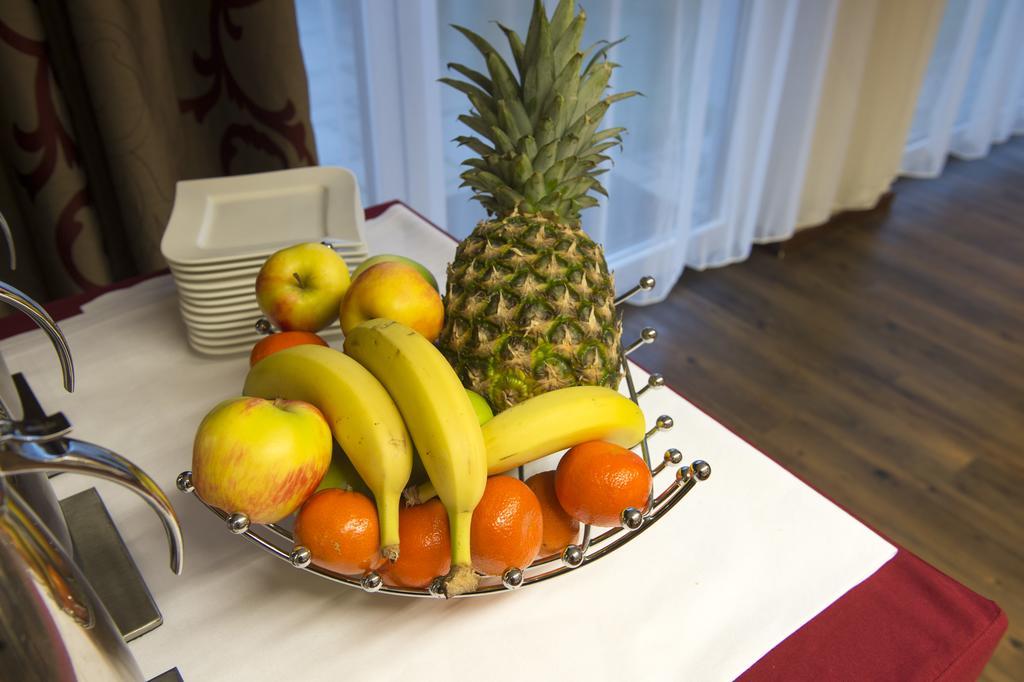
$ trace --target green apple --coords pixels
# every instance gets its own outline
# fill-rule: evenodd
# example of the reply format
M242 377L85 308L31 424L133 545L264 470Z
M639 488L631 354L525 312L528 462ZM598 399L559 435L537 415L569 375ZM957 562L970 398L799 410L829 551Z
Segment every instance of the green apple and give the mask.
M330 465L316 490L317 492L329 488L337 488L350 491L355 491L372 497L372 493L360 476L348 457L335 441Z
M444 306L439 294L413 267L393 261L378 263L370 267L354 279L341 305L339 316L342 331L347 334L356 325L375 318L384 318L396 321L415 330L432 342L440 335L444 320Z
M369 258L358 266L352 274L352 279L358 278L360 274L374 265L384 262L398 262L412 267L417 270L420 274L435 290L439 292L438 284L432 273L423 265L409 258L394 254L379 254Z
M297 509L316 489L330 465L333 437L325 418L315 406L301 401L241 397L224 401L215 407L201 422L194 441L192 465L192 478L197 494L207 503L229 513L242 512L254 523L271 523L279 521Z
M489 404L483 396L469 389L465 389L476 414L480 425L482 425L494 416L493 411Z
M255 285L257 303L264 314L283 331L301 331L316 332L328 326L336 318L340 304L350 285L350 276L343 258L329 247L319 243L304 243L280 250L271 255L259 270Z

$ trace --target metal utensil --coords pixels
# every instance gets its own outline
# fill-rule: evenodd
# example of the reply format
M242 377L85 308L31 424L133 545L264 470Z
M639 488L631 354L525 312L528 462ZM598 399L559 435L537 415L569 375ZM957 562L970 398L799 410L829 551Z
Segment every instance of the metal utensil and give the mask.
M70 424L63 414L46 415L36 403L21 394L16 402L9 390L0 396L0 586L0 677L22 680L142 680L142 676L113 621L84 575L65 550L70 544L67 526L45 474L58 472L81 473L116 482L138 494L157 512L168 538L171 570L181 574L183 547L181 529L172 506L155 482L129 460L103 447L69 437ZM74 369L68 341L52 317L30 297L6 283L0 282L0 300L31 317L49 337L59 357L65 390L74 390ZM31 504L11 485L14 480L32 496ZM0 217L0 233L7 230ZM40 518L40 510L47 516L46 523Z
M43 682L81 680L143 680L142 674L105 609L85 578L32 509L0 476L0 585L0 643L0 673L6 679Z

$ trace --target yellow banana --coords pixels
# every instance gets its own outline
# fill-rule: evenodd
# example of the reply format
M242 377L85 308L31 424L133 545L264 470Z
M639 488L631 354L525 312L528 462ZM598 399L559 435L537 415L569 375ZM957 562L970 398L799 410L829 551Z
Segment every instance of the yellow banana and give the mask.
M399 409L430 479L449 515L452 553L452 570L445 579L445 594L452 596L476 589L478 579L472 569L470 539L472 514L484 491L487 475L486 453L480 426L471 402L456 374L440 352L422 335L399 323L383 319L375 319L363 323L348 332L344 341L345 352L364 366L387 388Z
M503 411L484 424L483 431L487 453L489 474L504 472L539 458L583 442L601 440L628 448L639 443L645 432L645 421L642 411L634 402L612 389L598 386L576 386L551 391L531 398Z
M397 559L399 551L398 513L403 489L407 484L412 468L412 444L402 418L394 402L379 381L359 363L337 350L317 345L299 345L279 351L258 362L249 372L243 390L246 396L300 400L316 405L325 416L337 441L375 497L380 523L382 555L392 561Z
M596 386L575 386L552 391L533 397L505 410L483 424L482 428L487 454L488 475L499 474L545 456L587 441L602 440L628 448L639 443L645 432L644 414L634 402L609 388ZM409 491L410 501L424 501L434 496L434 491L429 482Z

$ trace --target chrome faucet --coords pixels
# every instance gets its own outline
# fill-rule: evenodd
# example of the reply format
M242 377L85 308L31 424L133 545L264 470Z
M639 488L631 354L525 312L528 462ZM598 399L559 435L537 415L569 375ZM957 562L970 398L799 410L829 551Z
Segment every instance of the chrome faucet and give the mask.
M169 542L171 571L182 573L183 535L175 511L159 486L132 462L106 448L70 437L71 425L61 413L45 417L22 418L21 403L0 398L0 584L0 677L23 680L141 680L141 673L102 603L70 556L69 542L60 537L67 530L46 474L53 472L87 474L115 482L140 495L159 516ZM29 316L49 336L60 361L64 387L71 392L74 387L74 368L68 341L52 317L35 301L11 285L0 282L0 300ZM10 376L0 355L0 372L10 385ZM11 241L8 229L0 215L0 229Z
M170 566L179 575L182 567L182 534L173 508L165 494L149 476L127 459L101 446L69 437L70 425L63 417L36 422L12 420L10 406L4 406L6 414L0 418L0 475L6 476L36 472L59 472L80 473L100 477L121 484L141 496L158 514L166 532L170 548ZM74 380L73 362L66 338L56 323L38 303L8 284L0 282L0 299L23 311L47 333L57 352L61 365L64 385L67 390L73 390Z
M62 372L64 388L69 392L73 392L75 380L73 361L67 340L60 328L48 313L41 306L28 296L14 287L0 280L0 301L8 304L27 315L31 319L47 334L57 353Z

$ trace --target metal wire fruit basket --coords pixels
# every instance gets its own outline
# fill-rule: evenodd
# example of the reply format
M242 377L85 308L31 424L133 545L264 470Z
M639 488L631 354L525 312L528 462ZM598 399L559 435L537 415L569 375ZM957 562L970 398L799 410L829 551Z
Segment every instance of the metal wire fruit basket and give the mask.
M686 496L697 483L710 477L712 467L705 461L699 459L683 466L683 455L678 449L668 448L656 465L652 460L648 439L658 432L670 430L674 424L671 415L661 415L636 446L651 472L656 487L660 475L677 466L669 484L656 496L652 488L645 511L630 507L621 513L622 526L608 529L596 535L590 525L584 525L580 542L566 546L561 553L538 558L525 569L510 567L500 577L482 576L477 590L455 596L456 598L489 595L517 589L555 578L597 561L625 545L655 524ZM196 495L198 500L225 523L231 533L242 536L297 569L346 586L372 593L380 593L410 597L445 597L441 575L426 588L419 589L385 585L382 576L374 570L361 576L343 575L313 564L310 551L302 546L296 546L291 530L283 524L252 524L244 513L225 511L210 505ZM627 357L637 349L656 340L657 331L648 326L642 330L639 338L620 349L620 361L630 398L636 403L649 391L662 387L665 382L659 373L650 374L647 383L638 389L635 384ZM615 301L616 307L638 293L653 289L656 280L648 275ZM177 488L184 493L195 494L191 471L184 471L177 477ZM265 333L271 330L262 319L256 328ZM523 466L518 468L518 477L524 478Z

